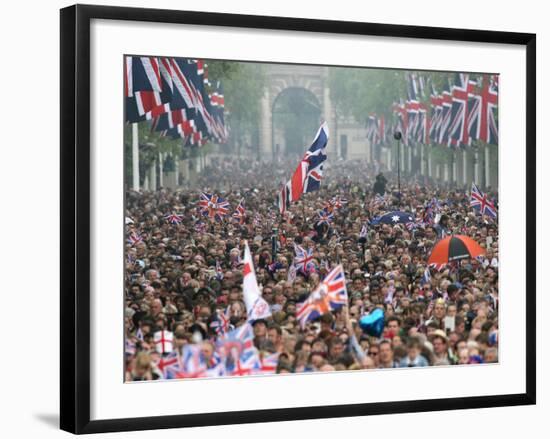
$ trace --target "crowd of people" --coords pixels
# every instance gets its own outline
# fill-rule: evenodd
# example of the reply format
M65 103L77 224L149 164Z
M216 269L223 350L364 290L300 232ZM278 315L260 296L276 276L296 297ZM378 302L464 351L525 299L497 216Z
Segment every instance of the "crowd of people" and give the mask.
M197 346L206 363L214 366L217 346L224 333L220 331L220 318L225 315L228 331L251 323L259 359L271 359L271 367L256 369L250 373L288 373L491 363L498 362L498 224L470 208L468 188L445 187L418 177L402 178L400 194L391 171L382 176L374 166L364 161L333 161L326 167L320 191L305 194L281 216L276 204L278 190L297 162L281 160L270 164L226 159L210 163L189 187L172 190L162 188L153 192L126 192L126 206L125 335L125 377L128 382L186 376L166 374L166 358L181 362L186 346ZM300 326L295 311L335 265L341 265L345 272L348 303ZM461 260L442 267L427 267L427 260L436 241L451 234L467 235L477 241L487 252L483 257ZM271 317L248 322L242 287L244 241L250 246L261 294L270 307ZM201 192L216 193L230 202L229 214L219 221L202 216L198 204ZM296 245L312 250L314 269L306 272L292 270ZM377 224L371 220L393 210L408 211L414 218L413 224ZM383 310L383 331L376 335L364 330L360 319L378 309ZM339 200L339 206L332 206L333 222L318 223L318 212L330 205L329 200ZM230 214L241 201L246 215L242 224Z

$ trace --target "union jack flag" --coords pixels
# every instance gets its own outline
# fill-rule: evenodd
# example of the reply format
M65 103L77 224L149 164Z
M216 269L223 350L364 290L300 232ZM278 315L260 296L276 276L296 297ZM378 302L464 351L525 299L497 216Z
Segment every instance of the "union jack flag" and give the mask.
M469 79L469 75L457 73L455 77L455 83L452 89L452 101L449 131L448 146L458 147L470 144L470 135L468 127L468 101L474 90L475 82Z
M318 224L325 224L330 225L330 224L334 219L334 213L330 212L325 209L324 209L318 212Z
M240 225L244 224L244 223L246 216L244 206L244 199L239 202L239 203L234 212L232 216Z
M480 121L480 139L487 143L494 144L498 144L498 128L495 116L495 111L498 104L498 76L494 75L490 77L486 75L483 78L483 83L480 95L481 102Z
M437 143L444 145L448 144L449 140L449 135L451 120L451 112L453 101L450 90L448 84L446 84L443 89L441 97L441 104L442 108L440 117L441 119L439 128L438 137L436 140Z
M250 375L255 374L261 371L261 361L258 354L254 348L254 352L249 352L229 359L226 363L226 370L228 375L233 376L246 376Z
M226 334L229 330L230 326L230 307L228 306L224 311L220 310L216 310L216 319L210 323L210 327L213 328L218 335L222 335Z
M203 216L220 221L229 213L229 202L215 194L202 193L199 203L199 207Z
M323 173L323 166L327 158L326 151L326 147L329 138L328 125L325 121L319 129L313 142L298 165L291 178L283 187L279 194L278 205L280 213L284 214L291 202L296 201L300 198L302 194L311 192L319 189Z
M348 200L345 198L338 196L336 196L327 201L324 206L327 211L331 212L332 210L336 210L342 208L344 204L347 204Z
M409 128L408 127L409 122L408 117L408 113L402 100L399 101L401 102L393 104L393 111L395 115L396 113L397 118L397 122L395 128L395 132L401 132L403 135L402 141L405 146L408 146L409 144L407 132Z
M303 328L307 322L331 311L336 310L348 303L348 299L346 285L345 274L342 266L338 264L326 277L304 302L298 304L297 308L296 317Z
M407 131L404 137L408 138L409 141L415 141L417 138L417 132L420 126L420 120L419 115L420 105L417 97L418 95L418 87L415 74L410 74L407 76L408 80L408 99L405 103L405 108L407 115Z
M130 245L134 246L139 243L144 241L141 235L136 231L134 231L128 236L127 241Z
M162 374L165 379L170 379L175 378L178 373L184 373L184 371L182 363L177 351L174 351L169 354L165 356L161 356L156 365Z
M492 218L497 218L497 210L493 202L488 199L487 194L483 193L473 182L472 185L470 200L470 206L479 211L482 215L486 215Z
M217 350L223 359L230 356L241 356L252 352L256 352L256 349L254 345L254 332L252 326L248 322L227 333L217 341Z
M279 353L277 353L279 352L268 355L266 355L262 356L261 361L261 372L264 373L275 373L278 365Z
M172 224L179 224L181 223L183 219L183 215L173 213L165 216L164 215L164 219L168 222Z
M195 223L194 227L195 231L199 233L203 233L206 231L207 227L207 225L201 221Z
M181 371L176 372L174 378L193 378L206 377L208 366L204 357L198 344L186 344L183 348L181 363L182 363Z
M297 270L307 275L310 271L311 272L315 271L315 264L313 260L313 248L308 248L307 250L300 246L296 244L294 245L295 255L294 264Z
M253 226L256 227L261 227L263 223L263 219L261 215L262 214L257 213L254 215L253 222Z
M136 343L132 339L128 338L126 338L125 341L125 353L129 355L135 355L137 350Z
M441 95L438 95L432 82L431 87L431 92L430 101L432 108L432 114L430 122L429 137L432 143L437 143L441 126L442 107L443 99Z

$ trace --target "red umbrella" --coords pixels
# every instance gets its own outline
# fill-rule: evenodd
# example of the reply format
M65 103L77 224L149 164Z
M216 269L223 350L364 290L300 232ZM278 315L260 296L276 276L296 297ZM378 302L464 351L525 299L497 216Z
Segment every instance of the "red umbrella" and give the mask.
M439 241L436 243L428 260L428 264L434 264L439 265L466 258L473 258L485 254L485 250L473 239L463 235L453 235Z

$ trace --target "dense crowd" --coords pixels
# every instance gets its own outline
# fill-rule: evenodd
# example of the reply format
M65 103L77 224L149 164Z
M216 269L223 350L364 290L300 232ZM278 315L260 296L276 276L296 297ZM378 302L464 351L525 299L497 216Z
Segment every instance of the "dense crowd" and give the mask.
M208 364L212 364L220 334L220 315L228 316L230 329L238 328L248 322L242 289L242 263L244 240L248 242L254 261L258 283L272 316L252 322L255 346L261 358L276 358L272 372L283 373L486 363L498 362L498 226L469 207L469 189L445 187L420 178L401 178L401 193L397 193L396 177L388 171L374 183L380 170L363 161L339 161L328 165L319 191L306 194L281 217L276 205L277 191L293 170L295 159L268 164L227 159L213 162L185 189L126 193L126 233L128 238L125 280L126 381L135 381L167 378L162 358L181 356L185 346L196 345ZM306 299L332 267L342 264L347 280L348 305L324 314L302 327L296 320L297 305ZM436 241L450 234L468 235L486 249L485 257L461 260L442 267L427 267L427 260ZM220 222L203 217L197 205L202 191L220 194L232 204L229 214ZM295 254L295 243L306 249L313 248L314 271L288 276ZM415 225L372 224L372 219L395 209L412 213ZM377 337L363 330L360 320L378 307L383 310L383 332ZM318 224L318 213L332 199L342 199L330 224ZM231 213L242 199L246 215L243 225L232 218ZM167 217L177 213L178 221L172 224Z

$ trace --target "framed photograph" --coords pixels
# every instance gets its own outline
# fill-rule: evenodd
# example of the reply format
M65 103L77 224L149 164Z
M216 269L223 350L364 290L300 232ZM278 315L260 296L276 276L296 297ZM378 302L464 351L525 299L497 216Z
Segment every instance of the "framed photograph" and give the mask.
M73 434L535 404L535 159L535 34L165 10L75 5L61 10L61 428Z

